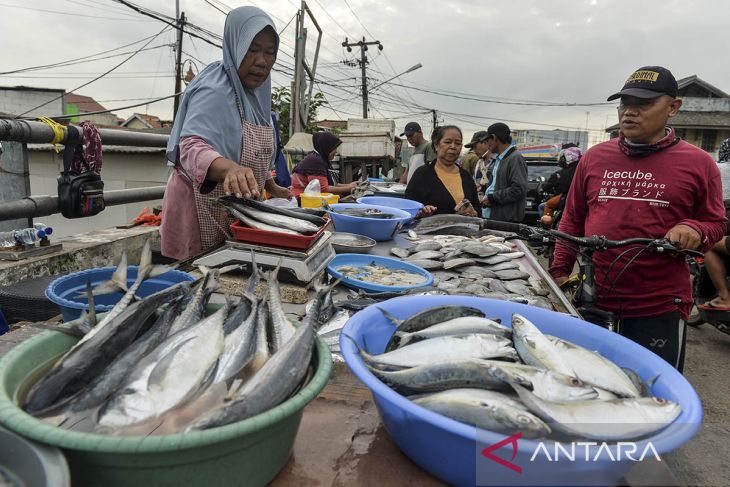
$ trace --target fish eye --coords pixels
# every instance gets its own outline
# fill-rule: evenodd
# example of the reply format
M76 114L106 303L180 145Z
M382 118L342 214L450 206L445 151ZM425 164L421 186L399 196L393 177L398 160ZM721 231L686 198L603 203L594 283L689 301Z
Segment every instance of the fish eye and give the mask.
M580 379L572 377L571 379L570 377L570 384L573 386L582 386L583 384L583 383Z
M658 404L663 405L668 403L668 401L662 398L657 397L653 397L654 401Z

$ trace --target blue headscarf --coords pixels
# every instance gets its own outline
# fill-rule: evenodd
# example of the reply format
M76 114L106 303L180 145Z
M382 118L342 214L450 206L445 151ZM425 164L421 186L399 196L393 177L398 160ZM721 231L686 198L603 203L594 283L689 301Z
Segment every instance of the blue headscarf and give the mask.
M238 69L256 35L268 26L274 30L277 46L279 41L273 21L266 13L257 7L245 6L230 11L226 19L224 30L223 55L223 62L213 62L197 75L187 88L181 100L167 147L166 153L169 165L174 165L178 159L178 146L181 138L188 136L197 136L202 138L224 157L236 162L240 160L242 137L242 123L236 103L236 96L242 108L244 120L255 125L272 125L271 114L271 80L270 75L262 85L254 89L248 89L243 86L238 75Z

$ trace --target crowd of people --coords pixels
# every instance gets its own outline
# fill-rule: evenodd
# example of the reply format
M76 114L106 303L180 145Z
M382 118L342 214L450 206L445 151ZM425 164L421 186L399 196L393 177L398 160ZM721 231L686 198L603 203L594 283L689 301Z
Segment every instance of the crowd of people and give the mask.
M682 248L707 252L706 264L720 294L705 306L730 310L730 295L725 278L724 256L730 254L730 244L725 236L727 220L719 167L708 153L678 138L668 122L681 108L676 79L668 69L658 66L644 66L630 75L621 90L607 98L618 101L619 137L595 146L583 153L579 147L564 147L560 155L560 169L543 188L553 196L545 204L545 225L556 209L563 210L559 229L574 236L601 235L613 240L637 237L666 238ZM290 188L278 186L269 171L277 155L271 115L271 70L277 57L279 38L270 16L256 7L240 7L229 12L224 28L223 61L208 65L185 90L168 145L167 158L174 165L165 196L161 231L163 255L180 260L222 243L230 218L213 202L219 195L260 198L264 191L271 197L290 198L299 194L316 179L322 191L344 194L352 190L355 183L341 184L333 179L331 163L341 142L336 135L324 132L313 135L314 150L293 169ZM427 141L418 122L409 122L401 135L414 149L399 181L406 184L405 196L423 203L422 215L457 214L518 223L524 219L527 190L527 165L505 123L495 123L476 133L465 146L461 129L453 124L437 128ZM685 320L693 303L686 260L654 253L630 253L610 250L594 254L599 307L614 313L620 318L621 333L652 350L682 371L685 340ZM575 265L575 249L558 241L549 271L558 284L569 278ZM721 165L730 167L730 141L726 140L721 151ZM461 158L463 146L470 151Z

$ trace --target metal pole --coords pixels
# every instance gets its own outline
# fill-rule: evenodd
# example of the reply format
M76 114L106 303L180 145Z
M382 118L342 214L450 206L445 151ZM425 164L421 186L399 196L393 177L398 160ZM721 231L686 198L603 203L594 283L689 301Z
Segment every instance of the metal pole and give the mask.
M13 141L31 143L50 143L54 137L53 132L49 126L41 122L26 120L0 119L0 141ZM153 133L137 132L128 130L100 128L99 132L104 145L121 145L141 147L166 147L170 135ZM66 140L67 134L65 130L64 137L59 143L63 144Z
M174 93L180 93L182 86L182 52L183 30L185 23L185 15L182 11L177 21L177 28L176 61L175 89ZM174 113L173 118L176 116L180 100L180 94L174 97ZM176 7L179 11L179 0L177 0Z
M31 196L23 199L3 203L0 207L0 221L10 220L20 218L31 218L51 215L59 213L58 196ZM105 191L104 196L105 206L112 206L161 199L163 198L166 186L156 186L152 187Z
M361 59L360 63L362 76L362 86L363 108L363 118L366 119L368 118L368 112L367 108L368 102L367 83L366 70L367 58L365 54L367 47L365 38L364 36L360 45L361 51Z

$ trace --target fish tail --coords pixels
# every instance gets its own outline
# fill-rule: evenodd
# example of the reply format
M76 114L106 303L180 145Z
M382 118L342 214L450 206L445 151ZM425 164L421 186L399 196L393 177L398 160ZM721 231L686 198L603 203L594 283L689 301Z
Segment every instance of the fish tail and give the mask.
M398 319L384 309L378 306L375 307L390 321L397 327L401 325L403 321Z
M362 348L355 339L351 336L343 332L342 335L349 339L353 343L357 349L359 354L367 361L370 361L372 357L367 351L367 345L363 336L364 345Z

